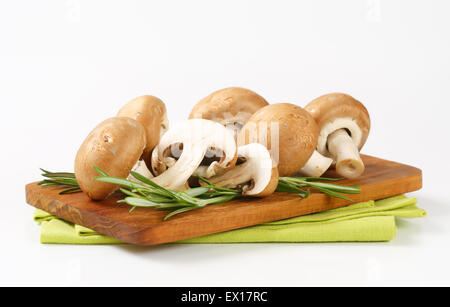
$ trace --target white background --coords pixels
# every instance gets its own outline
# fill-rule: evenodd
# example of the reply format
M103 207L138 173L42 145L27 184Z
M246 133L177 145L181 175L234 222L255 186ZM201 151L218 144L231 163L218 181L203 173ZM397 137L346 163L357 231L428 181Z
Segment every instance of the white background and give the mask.
M0 219L0 284L169 285L346 285L450 284L450 235L449 184L446 176L449 170L450 52L450 1L377 0L313 1L192 1L84 1L70 0L24 1L0 1L0 25L1 181L2 193ZM183 120L197 101L214 90L232 85L247 87L261 94L270 102L288 102L304 105L317 96L334 91L347 92L366 104L374 125L363 152L423 168L424 189L411 195L419 197L419 205L429 212L425 219L399 220L397 237L390 243L178 245L168 245L148 248L107 246L52 246L39 244L39 228L32 220L33 209L25 203L24 185L39 178L39 167L55 170L72 170L75 153L87 133L99 122L114 115L121 106L131 98L145 94L156 95L165 101L171 122Z

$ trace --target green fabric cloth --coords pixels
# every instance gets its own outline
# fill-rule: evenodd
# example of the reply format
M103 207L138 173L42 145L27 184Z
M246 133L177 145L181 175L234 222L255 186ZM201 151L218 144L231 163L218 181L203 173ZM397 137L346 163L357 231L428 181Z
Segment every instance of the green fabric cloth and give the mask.
M395 236L396 232L395 217L407 218L424 217L426 212L416 206L417 199L400 195L383 200L363 202L344 207L313 214L282 220L245 228L176 242L174 243L239 243L262 242L364 242L391 241ZM33 219L41 224L41 243L52 244L124 244L117 240L100 234L87 228L64 221L41 210L37 209Z

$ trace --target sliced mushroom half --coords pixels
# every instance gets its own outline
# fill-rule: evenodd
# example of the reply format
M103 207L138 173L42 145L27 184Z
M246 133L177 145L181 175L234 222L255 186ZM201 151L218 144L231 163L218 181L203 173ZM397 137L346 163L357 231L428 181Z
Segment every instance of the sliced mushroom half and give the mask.
M219 186L230 188L241 188L243 195L263 197L272 194L277 187L279 178L278 169L274 164L269 152L265 146L257 143L254 143L238 147L238 163L235 167L221 175L216 176L209 178L209 181Z
M205 173L207 178L211 177L228 169L235 165L237 157L237 150L235 140L231 132L222 125L213 121L201 119L193 119L168 130L163 136L160 142L152 154L152 170L157 176L151 180L158 184L170 189L174 189L179 190L185 188L188 180L200 165L208 166Z

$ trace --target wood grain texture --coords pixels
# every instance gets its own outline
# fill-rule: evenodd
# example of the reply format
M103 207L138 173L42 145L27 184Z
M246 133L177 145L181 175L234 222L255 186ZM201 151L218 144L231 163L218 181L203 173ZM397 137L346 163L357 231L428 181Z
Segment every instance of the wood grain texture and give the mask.
M98 202L92 201L82 193L59 195L60 189L52 187L42 187L34 183L26 185L26 199L29 204L46 211L63 219L86 227L108 236L130 243L140 245L152 245L170 242L259 224L322 211L348 205L348 202L319 193L312 193L308 199L302 199L294 194L276 193L268 197L259 199L249 198L234 200L227 203L215 205L177 215L166 221L161 220L169 211L161 211L151 208L137 208L130 214L128 205L116 203L123 195L116 193L106 200ZM422 173L420 169L402 164L367 156L362 156L366 166L365 174L356 180L343 180L339 184L354 185L361 185L362 194L350 196L355 202L380 199L400 194L419 190L422 186ZM333 169L324 175L330 177L337 177Z

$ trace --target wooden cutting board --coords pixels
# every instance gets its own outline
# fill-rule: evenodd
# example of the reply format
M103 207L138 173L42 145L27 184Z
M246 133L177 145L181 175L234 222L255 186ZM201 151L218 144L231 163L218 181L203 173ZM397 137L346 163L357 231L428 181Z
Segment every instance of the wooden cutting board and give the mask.
M230 230L317 212L348 205L349 202L319 193L311 193L309 198L303 199L294 194L276 193L268 197L259 199L249 198L234 200L225 204L212 205L199 209L177 215L166 221L161 221L168 211L162 211L151 208L136 208L133 212L129 213L130 206L115 202L124 196L117 192L106 200L98 202L92 201L82 193L59 195L60 189L52 187L40 187L36 182L26 185L26 199L28 203L70 222L81 225L108 236L130 243L140 245L152 245L176 241ZM422 186L422 171L414 167L369 156L362 156L366 166L365 174L356 180L343 180L338 183L346 185L361 185L362 194L348 196L355 202L380 199L400 194L419 190ZM330 170L323 176L328 177L338 177L334 171Z

